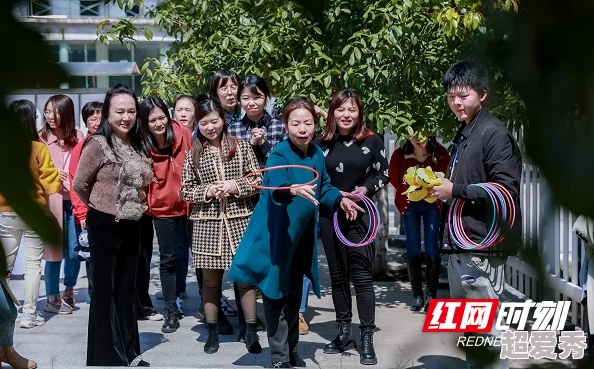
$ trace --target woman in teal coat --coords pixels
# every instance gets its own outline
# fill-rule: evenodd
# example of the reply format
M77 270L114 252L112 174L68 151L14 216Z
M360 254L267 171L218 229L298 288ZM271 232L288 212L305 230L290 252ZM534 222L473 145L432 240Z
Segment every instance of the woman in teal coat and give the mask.
M314 173L306 169L290 168L269 171L265 173L262 186L291 188L286 190L263 190L233 261L229 274L231 279L245 284L258 286L262 292L271 358L274 367L287 368L294 366L304 367L306 363L297 356L298 330L298 315L301 299L303 274L310 278L315 294L320 297L317 250L318 206L333 214L340 206L346 213L348 219L355 219L361 208L330 184L330 179L326 172L323 152L311 142L317 122L314 105L305 98L294 98L283 108L283 118L289 139L278 144L267 161L267 167L283 165L302 165L316 170L320 177L311 185L299 186L314 179Z

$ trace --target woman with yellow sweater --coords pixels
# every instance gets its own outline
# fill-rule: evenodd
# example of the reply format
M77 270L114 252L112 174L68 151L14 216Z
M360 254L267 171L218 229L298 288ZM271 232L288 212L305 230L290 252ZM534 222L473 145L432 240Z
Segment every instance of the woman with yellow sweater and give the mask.
M0 195L0 238L6 255L7 271L12 271L21 242L24 238L25 250L25 294L23 312L20 325L24 328L30 328L45 324L44 320L36 310L37 301L39 297L39 291L43 250L43 242L37 234L31 230L13 210L4 198ZM27 100L19 100L10 104L9 109L29 130L32 143L29 165L35 184L35 192L31 195L43 208L47 209L47 197L51 194L58 192L61 185L59 173L52 161L48 148L38 138L35 125L36 115L36 109L34 104ZM14 303L18 304L4 284L0 284L2 291L0 291L0 362L7 363L17 369L29 369L38 367L35 362L22 357L13 349L13 334L17 312Z

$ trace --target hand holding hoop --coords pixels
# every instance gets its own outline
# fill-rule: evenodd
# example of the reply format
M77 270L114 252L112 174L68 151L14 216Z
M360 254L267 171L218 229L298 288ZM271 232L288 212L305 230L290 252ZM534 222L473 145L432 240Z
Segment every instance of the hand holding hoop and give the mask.
M320 205L318 200L314 198L315 194L315 189L317 185L318 184L313 184L315 185L294 185L290 186L292 187L290 191L292 195L302 197L311 202L316 206Z
M319 179L319 174L314 168L302 165L288 164L290 165L285 165L273 166L259 169L249 173L245 176L243 178L244 183L248 186L259 189L264 190L289 190L300 187L313 185ZM286 169L291 168L303 169L308 170L314 173L314 178L310 181L306 183L302 184L296 184L289 186L264 186L251 183L248 179L256 174L262 173L268 171L282 169Z

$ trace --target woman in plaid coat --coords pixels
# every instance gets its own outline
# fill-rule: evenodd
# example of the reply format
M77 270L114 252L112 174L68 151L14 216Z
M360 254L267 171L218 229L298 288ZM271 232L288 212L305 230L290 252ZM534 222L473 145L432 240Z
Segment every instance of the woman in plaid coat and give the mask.
M254 207L251 197L258 194L258 190L247 185L242 179L245 175L260 168L250 144L232 137L227 131L223 110L214 100L206 99L197 106L196 117L198 124L198 138L193 144L192 149L185 159L182 177L181 195L187 202L192 203L193 234L192 239L193 267L202 269L203 277L203 303L209 335L203 351L214 354L219 348L218 329L218 316L221 291L221 282L224 270L228 269L252 214ZM256 293L253 286L239 285L242 307L244 311L247 328L245 339L246 347L250 353L261 353L261 347L258 342L256 316ZM250 183L261 184L261 175L250 176Z

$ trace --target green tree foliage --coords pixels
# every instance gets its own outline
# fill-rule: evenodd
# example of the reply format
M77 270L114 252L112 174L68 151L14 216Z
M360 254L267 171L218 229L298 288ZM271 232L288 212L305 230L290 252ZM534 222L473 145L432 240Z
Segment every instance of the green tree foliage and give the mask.
M404 138L423 130L429 132L441 131L444 136L451 136L458 126L447 108L440 82L442 74L449 66L481 45L480 41L501 37L491 31L482 13L481 1L458 0L448 3L435 0L365 0L359 1L331 0L314 3L310 1L258 0L170 0L145 11L156 20L156 25L177 38L164 64L157 59L150 59L142 66L144 93L160 95L170 101L179 93L201 93L206 92L210 75L223 66L233 69L241 75L252 73L264 76L281 102L295 95L305 95L321 106L326 106L332 91L346 86L360 93L364 103L368 125L381 132L387 129ZM97 29L103 42L110 39L132 42L138 31L131 20L114 24L104 23ZM493 99L507 102L497 105L502 115L517 121L522 112L521 100L506 86ZM503 9L518 8L514 0L503 0L495 5ZM496 81L502 80L499 70L491 68ZM142 0L130 0L128 5L143 5Z

